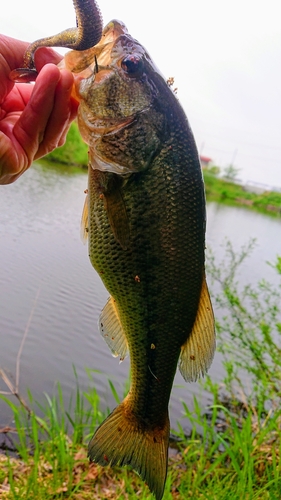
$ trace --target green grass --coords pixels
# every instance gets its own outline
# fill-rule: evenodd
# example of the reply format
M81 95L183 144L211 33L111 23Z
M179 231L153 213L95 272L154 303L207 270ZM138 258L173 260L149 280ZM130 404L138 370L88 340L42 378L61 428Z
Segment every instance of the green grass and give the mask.
M233 205L243 205L251 209L255 209L264 213L269 213L273 215L281 215L281 193L275 192L266 192L259 194L252 193L247 191L240 185L222 178L220 178L214 175L207 170L203 170L203 174L204 178L206 195L207 201L213 201Z
M84 143L82 139L79 131L77 122L75 120L71 125L67 137L65 144L61 147L56 149L45 157L46 160L50 162L65 164L67 165L84 166L86 167L88 164L88 146Z
M224 379L219 383L214 383L208 375L202 383L212 402L206 409L195 398L192 412L184 402L183 409L186 425L182 427L192 429L187 437L181 426L172 432L178 437L171 450L164 500L179 499L237 500L280 499L281 485L281 412L280 407L281 385L281 284L275 287L263 280L254 287L249 285L241 287L236 277L240 265L250 254L255 242L249 242L238 255L227 242L224 260L218 263L210 252L207 261L207 268L214 304L217 314L218 349L223 357L225 369ZM15 429L7 433L11 447L15 448L15 457L0 454L0 499L72 499L76 500L97 499L153 499L147 488L135 473L127 468L104 468L87 462L87 443L95 428L104 418L95 389L94 372L89 371L91 389L82 395L77 382L76 391L70 404L66 409L61 388L58 384L56 397L50 398L46 394L46 404L39 406L29 393L28 410L2 395L2 399L8 404L13 412ZM252 380L246 394L241 377L242 372ZM113 382L108 382L117 403L121 400ZM281 276L281 256L273 266Z

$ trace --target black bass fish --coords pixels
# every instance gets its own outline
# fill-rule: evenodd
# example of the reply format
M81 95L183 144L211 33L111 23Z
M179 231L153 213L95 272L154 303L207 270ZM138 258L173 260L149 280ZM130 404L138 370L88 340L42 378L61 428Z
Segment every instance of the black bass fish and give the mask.
M97 430L89 444L89 459L104 465L131 465L147 483L158 500L162 498L167 470L167 455L170 429L168 411L169 399L178 362L181 373L187 381L194 381L209 368L214 354L215 342L213 313L205 278L204 259L205 237L205 202L202 175L194 140L185 115L177 99L151 60L145 49L129 35L123 24L113 20L104 30L101 41L92 51L93 62L90 76L79 81L76 91L80 99L78 122L82 136L89 146L89 169L88 196L84 215L85 229L88 236L90 260L108 290L110 297L100 317L100 331L113 353L123 359L129 351L131 366L131 388L126 398L109 416Z
M157 69L145 49L130 36L122 22L112 21L105 27L100 42L94 47L84 52L71 52L65 56L65 66L76 74L75 95L79 99L78 122L82 137L89 146L89 169L88 192L83 215L84 233L88 238L90 260L111 295L101 314L99 324L100 330L113 354L122 360L129 352L131 367L131 387L127 396L97 429L89 444L89 459L103 465L131 465L147 483L157 500L162 498L165 486L170 428L168 406L177 365L186 381L194 381L206 373L211 364L215 349L214 317L205 277L205 197L201 169L193 136L186 117L175 95Z

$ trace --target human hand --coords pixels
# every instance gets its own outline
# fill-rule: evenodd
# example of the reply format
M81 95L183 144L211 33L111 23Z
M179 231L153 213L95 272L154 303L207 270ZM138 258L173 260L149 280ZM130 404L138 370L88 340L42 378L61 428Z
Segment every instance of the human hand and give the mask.
M62 57L51 49L41 48L36 51L35 58L36 67L39 73L35 85L23 83L13 83L9 78L10 72L14 69L22 66L23 56L28 43L0 35L0 184L8 184L13 182L28 169L33 161L47 154L57 147L63 145L71 122L75 118L78 104L71 96L73 81L73 76L69 70L59 70L56 65Z

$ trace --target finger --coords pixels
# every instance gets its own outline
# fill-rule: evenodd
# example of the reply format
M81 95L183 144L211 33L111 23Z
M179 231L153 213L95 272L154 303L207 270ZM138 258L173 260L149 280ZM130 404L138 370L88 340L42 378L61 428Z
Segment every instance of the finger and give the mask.
M0 131L0 184L8 184L12 183L16 179L19 174L25 167L25 163L26 159L18 156L17 151L15 146L14 148L13 142L8 138L4 132Z
M66 134L73 116L73 103L71 100L71 95L73 84L73 75L67 70L61 70L60 79L57 85L54 98L53 108L44 132L44 137L35 156L35 159L43 156L51 151L61 144L62 137Z
M17 40L8 36L0 35L0 50L1 56L6 63L7 77L11 70L16 68L22 66L23 62L24 53L29 44L26 42Z
M0 90L0 98L4 99L12 89L14 84L9 78L9 75L12 70L18 67L22 66L24 53L28 45L26 42L22 42L6 36L0 34L0 65L1 69Z
M56 90L57 85L60 79L60 71L55 65L45 65L41 71L38 77L31 97L14 128L14 135L18 142L22 148L22 153L27 156L27 162L29 166L38 150L39 146L43 139L48 122L54 106Z

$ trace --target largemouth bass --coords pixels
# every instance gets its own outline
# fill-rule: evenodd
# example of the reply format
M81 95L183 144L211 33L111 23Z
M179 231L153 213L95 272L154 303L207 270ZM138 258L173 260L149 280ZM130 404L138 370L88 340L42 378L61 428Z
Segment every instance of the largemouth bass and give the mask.
M112 21L105 27L100 42L94 47L84 52L71 52L65 56L65 66L76 74L75 95L79 101L78 120L81 135L89 147L89 168L88 193L83 214L84 234L88 239L90 260L111 295L101 314L99 323L100 331L114 355L123 360L129 352L131 367L131 386L127 396L97 429L89 444L89 459L103 465L131 465L147 483L157 500L162 498L165 485L170 427L168 409L170 396L177 365L186 381L194 381L206 373L211 364L215 348L214 317L205 277L204 257L205 243L205 197L201 170L195 143L186 117L176 97L141 44L131 37L122 22Z
M108 290L110 297L100 317L100 331L113 353L123 359L129 351L131 366L131 387L127 396L97 430L89 445L90 459L103 465L130 464L146 481L158 500L162 498L167 470L167 456L169 437L168 403L178 362L181 372L186 380L193 381L206 372L212 362L215 346L213 314L205 279L204 260L205 236L205 201L201 170L194 140L184 113L177 99L153 63L145 49L130 36L122 23L113 20L104 30L102 39L92 52L95 57L91 68L92 74L78 83L76 91L80 100L78 122L82 136L89 146L89 166L88 197L84 217L86 233L89 240L89 254L91 262Z

